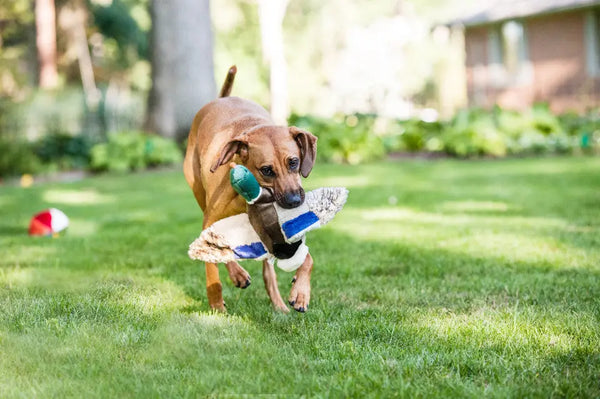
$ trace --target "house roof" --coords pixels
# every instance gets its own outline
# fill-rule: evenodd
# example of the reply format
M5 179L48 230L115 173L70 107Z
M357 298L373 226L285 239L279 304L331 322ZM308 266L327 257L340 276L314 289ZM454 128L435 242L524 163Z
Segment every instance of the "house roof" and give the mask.
M460 24L467 27L490 24L507 20L512 19L524 18L538 15L555 13L579 9L582 9L600 5L600 0L497 0L485 2L479 9L464 17L449 22L448 25L456 25Z

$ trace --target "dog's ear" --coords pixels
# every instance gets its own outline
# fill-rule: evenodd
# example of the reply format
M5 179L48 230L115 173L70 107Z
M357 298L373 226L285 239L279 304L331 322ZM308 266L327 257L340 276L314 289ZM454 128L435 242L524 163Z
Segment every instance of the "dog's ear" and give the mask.
M215 162L210 169L210 173L214 173L218 167L227 163L232 159L235 154L238 154L243 162L247 161L248 153L248 145L247 141L238 137L233 139L227 143L222 147L218 158Z
M316 147L317 137L309 132L293 126L289 128L289 130L298 146L300 150L301 159L300 166L300 171L303 177L308 177L314 165L316 157Z

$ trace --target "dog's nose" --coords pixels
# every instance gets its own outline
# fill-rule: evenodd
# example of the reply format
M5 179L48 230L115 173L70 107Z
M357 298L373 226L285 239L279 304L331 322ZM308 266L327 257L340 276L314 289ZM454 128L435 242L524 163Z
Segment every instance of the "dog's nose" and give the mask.
M302 204L302 197L299 193L295 193L291 192L293 193L286 193L284 197L284 201L286 205L290 208L294 208Z

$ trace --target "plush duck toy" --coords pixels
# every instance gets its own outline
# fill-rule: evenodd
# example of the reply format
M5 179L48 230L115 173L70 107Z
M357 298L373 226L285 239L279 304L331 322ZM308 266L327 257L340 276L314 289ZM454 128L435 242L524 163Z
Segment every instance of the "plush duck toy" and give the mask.
M278 267L286 271L294 271L303 264L309 249L305 243L305 234L328 223L343 207L347 199L348 189L340 187L332 187L320 188L306 193L304 204L292 209L281 208L275 201L270 189L261 187L248 169L240 165L234 165L230 172L230 181L233 187L247 202L247 213L235 215L218 221L202 231L199 237L190 245L188 253L190 258L213 263L223 263L234 260L252 259L257 260L267 259L277 260Z

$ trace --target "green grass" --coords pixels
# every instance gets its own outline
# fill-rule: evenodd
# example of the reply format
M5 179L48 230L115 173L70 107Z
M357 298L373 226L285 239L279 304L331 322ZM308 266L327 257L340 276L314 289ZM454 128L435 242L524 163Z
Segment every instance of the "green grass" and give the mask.
M221 269L229 315L211 314L205 296L203 264L187 259L187 246L201 231L201 214L179 170L120 176L100 176L73 183L43 184L27 189L0 186L0 397L195 397L207 395L251 395L351 397L600 397L600 158L551 158L488 161L383 162L365 166L318 165L306 186L343 185L351 189L348 204L330 225L309 235L308 242L315 261L311 307L308 313L283 315L272 311L260 277L261 264L249 261L245 266L253 276L253 285L244 291L235 288ZM56 239L26 237L29 216L50 205L63 209L72 220L67 235ZM279 272L280 288L287 297L291 274Z

